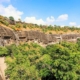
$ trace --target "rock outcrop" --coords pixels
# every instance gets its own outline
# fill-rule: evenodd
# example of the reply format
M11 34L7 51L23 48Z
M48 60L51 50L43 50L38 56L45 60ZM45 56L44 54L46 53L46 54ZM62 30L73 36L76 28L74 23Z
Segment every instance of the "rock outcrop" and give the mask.
M30 30L32 31L14 31L8 28L1 26L0 27L0 46L3 46L15 43L15 44L19 44L21 42L26 42L31 41L41 43L46 45L51 43L51 44L60 42L61 41L72 41L76 42L78 37L79 38L80 38L80 34L66 34L62 35L58 34L46 34L42 32L36 31Z

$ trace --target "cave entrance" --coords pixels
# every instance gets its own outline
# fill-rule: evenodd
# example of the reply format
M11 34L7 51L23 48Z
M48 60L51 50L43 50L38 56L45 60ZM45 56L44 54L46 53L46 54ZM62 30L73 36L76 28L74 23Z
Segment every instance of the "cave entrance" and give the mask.
M25 39L27 37L19 37L19 39Z
M12 37L8 36L4 36L3 39L10 39Z

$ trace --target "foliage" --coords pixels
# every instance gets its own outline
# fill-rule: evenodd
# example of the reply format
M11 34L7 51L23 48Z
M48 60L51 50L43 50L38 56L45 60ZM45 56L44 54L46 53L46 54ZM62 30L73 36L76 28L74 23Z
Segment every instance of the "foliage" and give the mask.
M34 63L38 56L38 54L40 50L37 49L41 47L36 44L34 45L32 42L29 46L29 44L25 44L17 46L13 45L6 47L10 50L8 51L11 52L13 57L12 59L10 58L11 56L11 53L9 58L8 56L6 59L7 64L8 62L9 67L7 69L6 74L10 76L10 80L15 80L13 79L18 80L16 79L21 80L27 80L25 79L32 80L36 80L34 79L40 80L39 73L38 74L38 69L36 69L36 65ZM35 52L35 46L37 50ZM14 74L16 75L13 75Z
M6 72L6 76L9 77L10 80L80 80L80 38L79 40L78 38L77 43L64 42L58 43L60 44L49 45L44 48L39 45L35 43L29 43L21 44L17 46L14 44L13 44L9 46L4 47L0 47L0 56L4 56L6 57L6 61L8 68L7 66ZM8 18L6 18L2 16L0 16L0 23L10 27L15 30L16 30L16 27L18 31L21 28L25 28L27 27L31 29L38 28L42 31L45 32L50 32L48 33L53 34L52 31L60 32L59 31L67 32L68 30L73 31L77 30L79 33L80 29L80 28L75 27L71 27L67 26L61 27L56 25L52 26L50 25L48 26L44 25L40 25L28 23L21 22L21 19L20 22L15 23L14 18L12 16ZM10 25L9 23L9 18L11 21L10 24L11 23L15 25Z
M80 65L80 62L79 64L80 58L80 53L78 50L77 52L73 50L75 49L76 51L77 47L76 46L73 48L69 49L66 44L70 45L72 43L68 44L70 43L65 43L65 45L62 44L58 45L59 44L47 46L47 51L48 49L49 53L51 56L53 60L52 63L52 72L56 78L58 80L79 80L80 79L80 75L79 77L80 73L76 73L77 71L77 66L79 71L80 67L79 69Z
M78 38L77 41L78 47L79 52L80 50L80 38Z
M9 24L9 22L8 21L4 21L4 23L7 27Z
M26 28L26 24L23 24L23 28Z
M11 16L9 18L0 15L0 23L1 23L7 26L10 27L11 25L14 25L15 28L25 28L26 29L27 28L35 30L34 29L37 29L45 33L52 33L55 32L60 34L62 34L62 33L67 33L68 31L75 32L76 31L78 33L80 32L80 28L77 27L75 26L70 27L70 26L63 26L62 28L61 26L58 25L54 25L54 26L50 25L47 26L47 25L37 25L38 24L26 23L21 21L21 19L18 19L18 21L15 21L14 18ZM14 29L13 27L10 28ZM19 30L19 29L18 30ZM21 29L20 29L21 30Z
M20 28L20 24L17 23L15 26L17 27L15 28Z
M8 49L5 47L0 47L0 56L4 56L8 55Z
M8 51L8 56L6 58L6 62L8 66L6 72L6 76L8 76L10 80L79 80L80 78L80 51L78 49L78 45L77 43L61 42L63 43L53 45L49 45L45 48L42 47L35 43L30 43L20 44L19 46L13 45L15 44L5 47L8 49L7 53Z
M12 21L14 21L14 18L11 16L8 18Z

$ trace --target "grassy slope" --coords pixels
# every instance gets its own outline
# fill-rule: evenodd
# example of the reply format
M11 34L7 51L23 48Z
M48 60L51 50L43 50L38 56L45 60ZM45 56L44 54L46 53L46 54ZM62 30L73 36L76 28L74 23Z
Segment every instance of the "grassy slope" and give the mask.
M44 25L40 25L40 26L36 24L34 24L22 22L17 23L13 25L9 23L9 19L5 17L1 16L0 17L0 25L5 27L11 29L18 31L22 30L23 31L28 30L32 30L39 31L52 34L61 34L74 33L80 33L80 28L72 27L66 26L62 27L58 26L54 25L56 26L52 26L48 25L50 26Z

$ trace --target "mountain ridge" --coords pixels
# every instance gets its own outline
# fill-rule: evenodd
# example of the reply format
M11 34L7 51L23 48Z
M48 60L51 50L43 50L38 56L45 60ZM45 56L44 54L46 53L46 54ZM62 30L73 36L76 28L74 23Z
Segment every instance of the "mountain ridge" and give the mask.
M30 42L35 42L46 45L51 44L59 43L61 41L65 41L76 42L77 40L80 36L80 28L65 26L64 27L56 26L57 25L53 26L49 25L49 26L44 25L40 25L28 23L22 22L21 20L17 21L15 21L13 17L8 18L6 17L0 16L0 46L4 46L10 44L17 44L17 45L21 43L29 42L32 41Z

